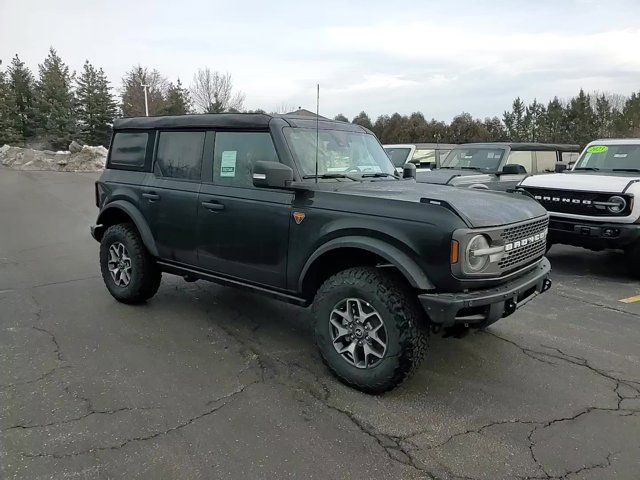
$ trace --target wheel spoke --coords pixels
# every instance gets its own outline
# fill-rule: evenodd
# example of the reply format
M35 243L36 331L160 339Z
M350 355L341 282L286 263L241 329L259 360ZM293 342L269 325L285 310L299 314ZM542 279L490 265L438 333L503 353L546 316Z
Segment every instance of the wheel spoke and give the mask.
M347 362L355 367L364 369L373 367L383 359L386 352L386 344L387 334L383 319L373 306L364 300L354 297L343 299L335 305L329 317L331 339L336 352Z

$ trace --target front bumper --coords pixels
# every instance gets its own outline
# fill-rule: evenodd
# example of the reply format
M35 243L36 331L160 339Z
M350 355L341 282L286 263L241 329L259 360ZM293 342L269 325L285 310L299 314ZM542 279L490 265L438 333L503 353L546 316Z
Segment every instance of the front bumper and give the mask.
M604 223L578 220L556 217L551 217L549 225L549 230L548 241L551 243L559 243L596 249L602 249L606 248L617 249L624 248L640 240L640 224Z
M551 267L549 262L546 258L542 258L536 267L529 272L515 279L497 287L460 293L422 294L418 297L432 324L448 327L458 324L467 324L471 326L481 324L487 324L509 315L539 294L544 292L550 288L551 284L549 277Z

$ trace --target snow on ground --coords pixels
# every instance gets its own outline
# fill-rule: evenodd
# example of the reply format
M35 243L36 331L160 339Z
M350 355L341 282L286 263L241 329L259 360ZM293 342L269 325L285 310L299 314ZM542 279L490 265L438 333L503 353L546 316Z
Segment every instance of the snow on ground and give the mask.
M0 165L9 168L17 170L37 170L60 171L83 171L94 172L103 170L105 163L108 150L101 146L82 146L80 150L75 152L63 151L56 152L45 150L38 150L5 145L0 148Z

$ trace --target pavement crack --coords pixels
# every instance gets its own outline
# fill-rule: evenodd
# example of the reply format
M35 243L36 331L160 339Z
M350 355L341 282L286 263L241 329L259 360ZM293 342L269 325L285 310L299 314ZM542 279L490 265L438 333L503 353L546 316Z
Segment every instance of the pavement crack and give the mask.
M85 414L75 417L60 421L51 422L42 424L36 424L16 425L0 430L2 432L20 429L25 430L39 428L45 428L53 426L59 426L80 421L93 415L111 415L122 412L129 411L157 410L163 407L121 407L121 408L102 410L95 410Z
M640 318L640 314L628 311L621 308L616 307L609 305L603 303L590 301L582 298L567 294L557 290L554 291L558 296L580 302L588 305L593 306L628 315L633 317Z
M94 447L79 451L61 454L51 453L29 453L23 452L22 455L28 458L42 458L42 457L59 459L76 457L102 451L119 450L131 443L136 442L142 442L154 439L179 430L188 426L199 420L215 413L227 405L231 404L232 399L244 392L247 387L252 384L247 384L228 394L208 402L207 405L216 404L200 414L193 416L182 422L170 428L147 435L129 438L115 445Z

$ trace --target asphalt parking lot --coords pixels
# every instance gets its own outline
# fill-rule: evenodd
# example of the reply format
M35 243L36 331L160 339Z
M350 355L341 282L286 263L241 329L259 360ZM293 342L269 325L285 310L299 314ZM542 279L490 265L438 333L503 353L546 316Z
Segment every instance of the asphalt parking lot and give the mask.
M417 374L402 387L383 396L368 396L338 384L323 367L314 348L308 311L259 296L202 282L190 283L165 274L159 293L146 306L125 306L112 299L99 277L98 244L89 236L88 227L94 220L93 174L0 171L0 478L354 478L432 478L498 479L505 478L640 479L640 303L620 303L620 299L640 294L640 283L626 273L623 256L555 245L549 255L554 269L552 290L484 333L474 333L462 338L432 338L428 357Z

